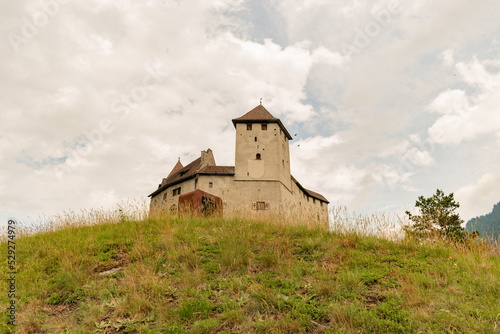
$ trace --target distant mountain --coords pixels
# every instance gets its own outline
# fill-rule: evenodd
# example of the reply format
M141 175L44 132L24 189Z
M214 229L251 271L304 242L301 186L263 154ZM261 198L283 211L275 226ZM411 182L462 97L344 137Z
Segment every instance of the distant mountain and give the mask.
M466 230L470 232L474 231L478 231L481 237L486 237L489 239L498 239L500 234L500 202L495 204L491 213L474 218L469 220L466 225Z

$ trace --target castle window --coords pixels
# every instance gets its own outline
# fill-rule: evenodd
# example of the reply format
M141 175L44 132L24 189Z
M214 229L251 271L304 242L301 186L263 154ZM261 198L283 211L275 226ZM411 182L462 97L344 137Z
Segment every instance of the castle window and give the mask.
M267 203L263 201L252 202L252 208L255 210L268 210L269 208L269 203Z
M261 155L262 154L258 153L256 155L256 160L261 160Z
M284 160L282 160L282 165L284 169Z
M257 142L257 137L254 137L254 141Z
M213 182L209 182L209 188L213 188Z
M168 194L166 191L163 196L163 201L166 201L167 200L167 196Z
M252 124L247 124L247 129L248 131L252 130Z
M173 196L180 195L181 191L181 187L180 187L173 189Z
M171 215L175 215L177 212L177 206L176 204L172 204L170 208L170 211Z
M267 130L267 124L262 124L261 126L261 130Z

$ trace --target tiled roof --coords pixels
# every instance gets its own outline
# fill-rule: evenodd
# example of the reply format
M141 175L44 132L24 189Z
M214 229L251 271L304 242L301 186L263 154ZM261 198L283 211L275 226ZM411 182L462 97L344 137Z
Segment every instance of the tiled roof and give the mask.
M180 162L180 159L179 159L174 167L167 177L167 178L171 176L175 173L183 168L183 166Z
M179 160L166 179L164 179L160 187L148 196L153 197L172 185L176 184L194 177L198 174L205 175L235 175L235 166L206 166L201 169L201 156L183 168ZM309 196L310 196L326 203L330 203L325 197L320 194L305 188L292 176L291 177L293 182L295 182L300 189Z
M172 171L166 179L164 179L160 187L155 191L148 196L153 197L168 187L172 185L194 177L200 168L201 162L201 157L200 157L184 167L174 172L174 169L176 169L177 164Z
M305 188L292 176L291 177L293 182L295 182L300 189L305 193L310 196L326 203L329 203L329 201L322 195L313 191L309 190Z
M293 139L287 130L279 119L275 117L266 110L262 105L259 105L253 109L242 116L238 118L232 119L233 124L236 128L236 123L246 123L250 122L261 123L277 123L284 132L288 139L291 140Z
M327 203L329 203L329 202L325 197L320 194L315 192L308 189L304 189L310 196Z
M174 172L177 166L175 167L166 179L165 178L160 187L155 191L148 196L153 197L161 192L165 189L172 185L176 184L194 177L198 174L207 175L234 175L235 171L235 166L206 166L200 170L201 161L201 157L192 162L186 166Z
M259 121L263 120L274 121L276 121L280 119L276 118L269 113L270 112L261 105L259 105L253 109L242 116L238 118L232 120L233 122L237 121L247 121L252 120Z
M200 169L201 161L201 157L195 160L186 166L180 169L176 172L172 174L167 177L164 183L168 184L177 183L178 181L186 179L196 174L196 172Z
M235 173L235 167L233 166L206 166L206 167L199 171L198 174L211 175L234 175Z

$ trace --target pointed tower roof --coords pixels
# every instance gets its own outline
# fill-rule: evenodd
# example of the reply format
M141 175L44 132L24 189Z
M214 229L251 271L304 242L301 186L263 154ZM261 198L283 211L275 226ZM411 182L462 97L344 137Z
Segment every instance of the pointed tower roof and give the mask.
M172 175L174 174L183 168L183 166L180 161L180 158L179 158L176 164L172 170L167 177L167 179Z
M261 105L259 105L253 109L242 116L238 118L232 119L233 124L236 128L236 123L248 123L252 122L257 123L277 123L284 132L288 139L292 140L293 139L279 119L275 117L266 109Z

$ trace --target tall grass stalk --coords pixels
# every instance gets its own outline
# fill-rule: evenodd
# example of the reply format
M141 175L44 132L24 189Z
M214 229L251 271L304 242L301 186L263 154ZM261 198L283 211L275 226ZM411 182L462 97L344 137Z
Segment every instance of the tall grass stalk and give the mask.
M7 326L5 313L0 316L0 333L107 333L122 332L145 333L259 333L264 332L313 333L394 333L459 332L492 333L498 329L500 296L500 259L488 246L480 243L461 244L429 243L402 237L398 220L386 215L361 215L349 212L345 207L333 208L330 232L322 223L304 217L279 214L267 218L254 214L244 217L151 216L146 205L133 204L113 211L88 210L81 213L64 213L50 223L27 231L16 240L18 327ZM9 302L6 294L0 294L0 304L5 305ZM7 273L7 261L1 261L0 270ZM0 290L7 291L7 280L1 280Z

